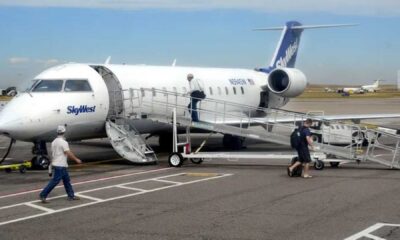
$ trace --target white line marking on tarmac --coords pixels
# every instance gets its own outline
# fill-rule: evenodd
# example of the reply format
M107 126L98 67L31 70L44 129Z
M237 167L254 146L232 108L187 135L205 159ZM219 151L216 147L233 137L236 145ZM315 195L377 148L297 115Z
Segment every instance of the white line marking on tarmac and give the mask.
M80 208L97 204L111 201L144 194L162 190L176 187L186 185L217 179L230 176L234 174L221 174L216 176L185 182L181 182L178 184L156 188L149 190L144 190L137 192L137 189L131 189L136 192L115 197L109 198L78 205L59 209L55 210L48 208L38 206L33 203L41 202L39 200L5 206L1 207L0 210L7 209L24 205L27 206L44 211L44 213L37 214L2 222L0 222L0 226L4 225L18 222L43 216L57 213ZM156 181L161 178L165 178L184 175L187 173L179 173L177 174L170 175L147 179L119 184L102 187L83 191L75 193L79 196L85 197L89 197L94 198L86 195L82 195L82 193L87 193L105 189L116 188L114 187L129 189L123 185L126 185L151 181ZM49 200L64 197L67 195L60 195L52 198L48 198ZM95 198L99 200L101 199Z
M23 204L29 207L36 208L36 209L50 213L52 213L56 211L53 209L48 208L37 205L32 203L33 202L30 202Z
M87 199L98 202L102 202L105 200L103 199L97 198L85 195L79 193L74 195L76 196Z
M122 185L116 185L115 187L123 189L126 189L136 191L142 192L146 192L148 191L143 189L137 188L129 187Z
M400 224L379 223L377 223L373 225L364 230L349 237L343 240L357 240L363 238L369 238L375 240L386 240L386 239L370 234L378 229L386 226L393 227L400 227Z
M182 183L180 182L172 181L161 179L155 179L152 181L167 183L172 184L179 185Z
M82 181L83 182L78 182L71 184L74 186L90 183L108 180L126 177L135 175L139 175L147 173L152 173L162 171L171 170L175 168L166 167L168 168L164 168L153 170L138 172L127 174L120 175L109 177L102 178L90 180ZM21 192L9 194L1 196L0 195L0 199L16 196L17 196L30 193L38 192L42 190L42 188L38 189L35 189ZM54 188L61 188L64 186L60 185L56 187Z

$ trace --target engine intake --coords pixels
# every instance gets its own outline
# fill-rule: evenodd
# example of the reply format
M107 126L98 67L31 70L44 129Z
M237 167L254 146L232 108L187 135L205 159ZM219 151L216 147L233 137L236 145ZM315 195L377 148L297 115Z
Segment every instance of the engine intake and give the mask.
M268 80L268 87L270 91L283 97L290 97L288 98L296 97L303 93L305 89L307 84L307 80L305 75L300 70L292 68L281 68L273 70L269 75Z

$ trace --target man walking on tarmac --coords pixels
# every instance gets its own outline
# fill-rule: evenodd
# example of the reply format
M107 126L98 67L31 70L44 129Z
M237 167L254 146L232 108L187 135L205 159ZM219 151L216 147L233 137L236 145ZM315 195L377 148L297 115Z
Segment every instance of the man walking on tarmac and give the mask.
M309 173L309 165L311 161L310 153L309 148L313 150L314 149L313 145L313 141L311 137L311 133L309 128L310 128L312 124L312 120L307 118L305 122L304 122L303 126L299 127L300 139L298 146L296 148L298 154L298 158L296 162L292 165L288 167L288 174L291 178L293 176L293 172L296 168L302 164L303 164L304 168L303 177L306 178L312 178L312 177Z
M51 143L52 157L51 164L54 172L53 177L48 184L42 191L40 194L40 199L42 203L48 203L47 198L48 194L55 188L62 179L63 181L64 187L68 197L68 200L80 200L80 198L74 195L74 191L70 182L70 179L67 168L68 168L67 158L73 159L76 163L81 164L81 160L79 159L70 151L68 142L65 140L64 135L66 131L65 126L58 126L57 131L57 138Z

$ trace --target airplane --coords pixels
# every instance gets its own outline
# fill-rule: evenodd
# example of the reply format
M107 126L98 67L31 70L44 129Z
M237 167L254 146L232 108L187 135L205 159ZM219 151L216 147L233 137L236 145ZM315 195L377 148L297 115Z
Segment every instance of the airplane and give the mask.
M375 81L374 84L370 85L364 85L360 88L363 90L367 92L375 92L379 90L379 85L382 80L379 79Z
M356 93L358 94L368 92L375 92L379 90L379 83L383 80L379 80L379 79L375 81L374 84L370 85L364 85L360 87L351 87L343 88L343 92L348 93Z
M324 25L303 25L296 21L289 21L283 27L258 29L258 31L269 30L282 30L281 36L269 66L264 68L252 69L210 68L171 66L122 65L110 63L110 58L103 64L68 63L52 67L35 76L33 85L26 92L20 93L11 100L0 113L0 133L12 139L34 143L32 163L35 167L45 169L49 163L46 142L51 142L56 136L56 129L58 125L67 125L67 131L66 138L71 141L106 137L105 124L112 112L119 108L123 108L122 101L118 103L112 102L112 96L124 89L136 88L161 89L181 93L187 93L188 89L187 75L191 73L198 79L202 81L208 98L251 106L269 108L281 108L287 104L291 98L295 98L304 92L307 82L305 74L295 66L300 40L303 30L308 29L349 26L352 24ZM159 135L159 146L170 146L172 137L171 125L145 120L134 127L142 134ZM371 114L365 117L361 115L331 116L340 119L356 119L390 117L396 117L400 115ZM237 141L239 137L224 135L223 143ZM146 95L145 98L163 101L163 96L159 95L155 97ZM241 112L240 108L228 110L234 112Z

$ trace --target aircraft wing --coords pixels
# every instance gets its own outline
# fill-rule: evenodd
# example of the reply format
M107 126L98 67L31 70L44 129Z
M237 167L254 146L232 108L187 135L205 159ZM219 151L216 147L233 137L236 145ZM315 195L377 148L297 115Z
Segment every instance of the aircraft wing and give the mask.
M400 113L396 113L398 114L350 114L328 115L309 115L314 119L316 119L332 121L349 120L354 121L370 119L379 119L396 118L400 118ZM261 123L263 122L278 123L293 122L295 118L291 117L282 117L272 118L266 117L264 118L256 118L252 119L256 122L260 122ZM300 121L305 119L298 117L296 120Z
M295 118L292 116L264 117L257 117L249 118L244 116L240 118L232 118L207 120L204 121L212 122L218 124L238 125L250 123L251 124L255 124L278 123L291 123L295 121L303 121L308 117L305 114L301 116L300 115ZM313 119L317 119L331 121L341 121L345 120L356 121L370 119L379 119L396 118L400 118L400 112L395 114L352 114L330 115L310 115Z

